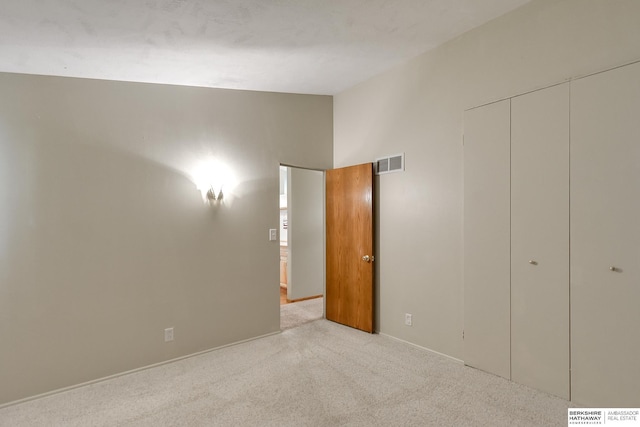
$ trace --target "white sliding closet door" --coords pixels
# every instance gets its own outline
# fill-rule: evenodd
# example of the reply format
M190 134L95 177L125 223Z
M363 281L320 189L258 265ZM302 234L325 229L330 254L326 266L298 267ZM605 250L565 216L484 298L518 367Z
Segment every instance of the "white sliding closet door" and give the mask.
M640 138L640 63L573 81L571 94L571 319L572 400L582 404L603 407L640 407Z
M513 98L511 102L511 377L513 381L568 399L569 395L569 129L569 84L563 84Z
M474 109L465 112L464 160L464 344L464 357L466 364L510 379L510 277L509 273L510 253L510 159L510 101L506 100Z

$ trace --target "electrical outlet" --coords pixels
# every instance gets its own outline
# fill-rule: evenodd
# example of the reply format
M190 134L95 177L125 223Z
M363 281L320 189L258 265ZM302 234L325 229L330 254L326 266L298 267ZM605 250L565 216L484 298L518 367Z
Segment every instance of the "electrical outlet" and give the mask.
M174 328L172 327L170 328L166 328L164 331L164 338L165 342L169 342L174 340Z
M405 325L410 326L412 326L412 314L408 313L405 313Z

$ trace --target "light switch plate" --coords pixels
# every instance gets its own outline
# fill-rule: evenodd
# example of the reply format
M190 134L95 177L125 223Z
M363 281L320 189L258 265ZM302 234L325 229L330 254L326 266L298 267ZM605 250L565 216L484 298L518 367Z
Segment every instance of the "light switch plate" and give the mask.
M269 241L276 241L277 239L277 229L269 229Z

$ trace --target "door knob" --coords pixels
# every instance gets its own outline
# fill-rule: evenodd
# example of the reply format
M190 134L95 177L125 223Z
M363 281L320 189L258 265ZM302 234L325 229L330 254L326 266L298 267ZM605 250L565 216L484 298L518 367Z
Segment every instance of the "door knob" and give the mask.
M368 262L373 262L375 260L374 256L364 255L362 258L363 261Z
M529 262L528 260L529 264L536 265L538 265L538 262L534 260L529 260Z
M610 271L614 272L619 271L617 270L619 269L614 266L610 266L609 269Z

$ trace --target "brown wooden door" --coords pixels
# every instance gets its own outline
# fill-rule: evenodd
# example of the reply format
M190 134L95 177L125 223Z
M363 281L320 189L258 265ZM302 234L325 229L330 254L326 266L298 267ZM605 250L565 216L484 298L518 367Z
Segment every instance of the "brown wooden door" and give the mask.
M373 165L369 163L340 169L328 170L326 174L326 225L327 229L326 242L326 319L368 332L373 332L373 195Z

